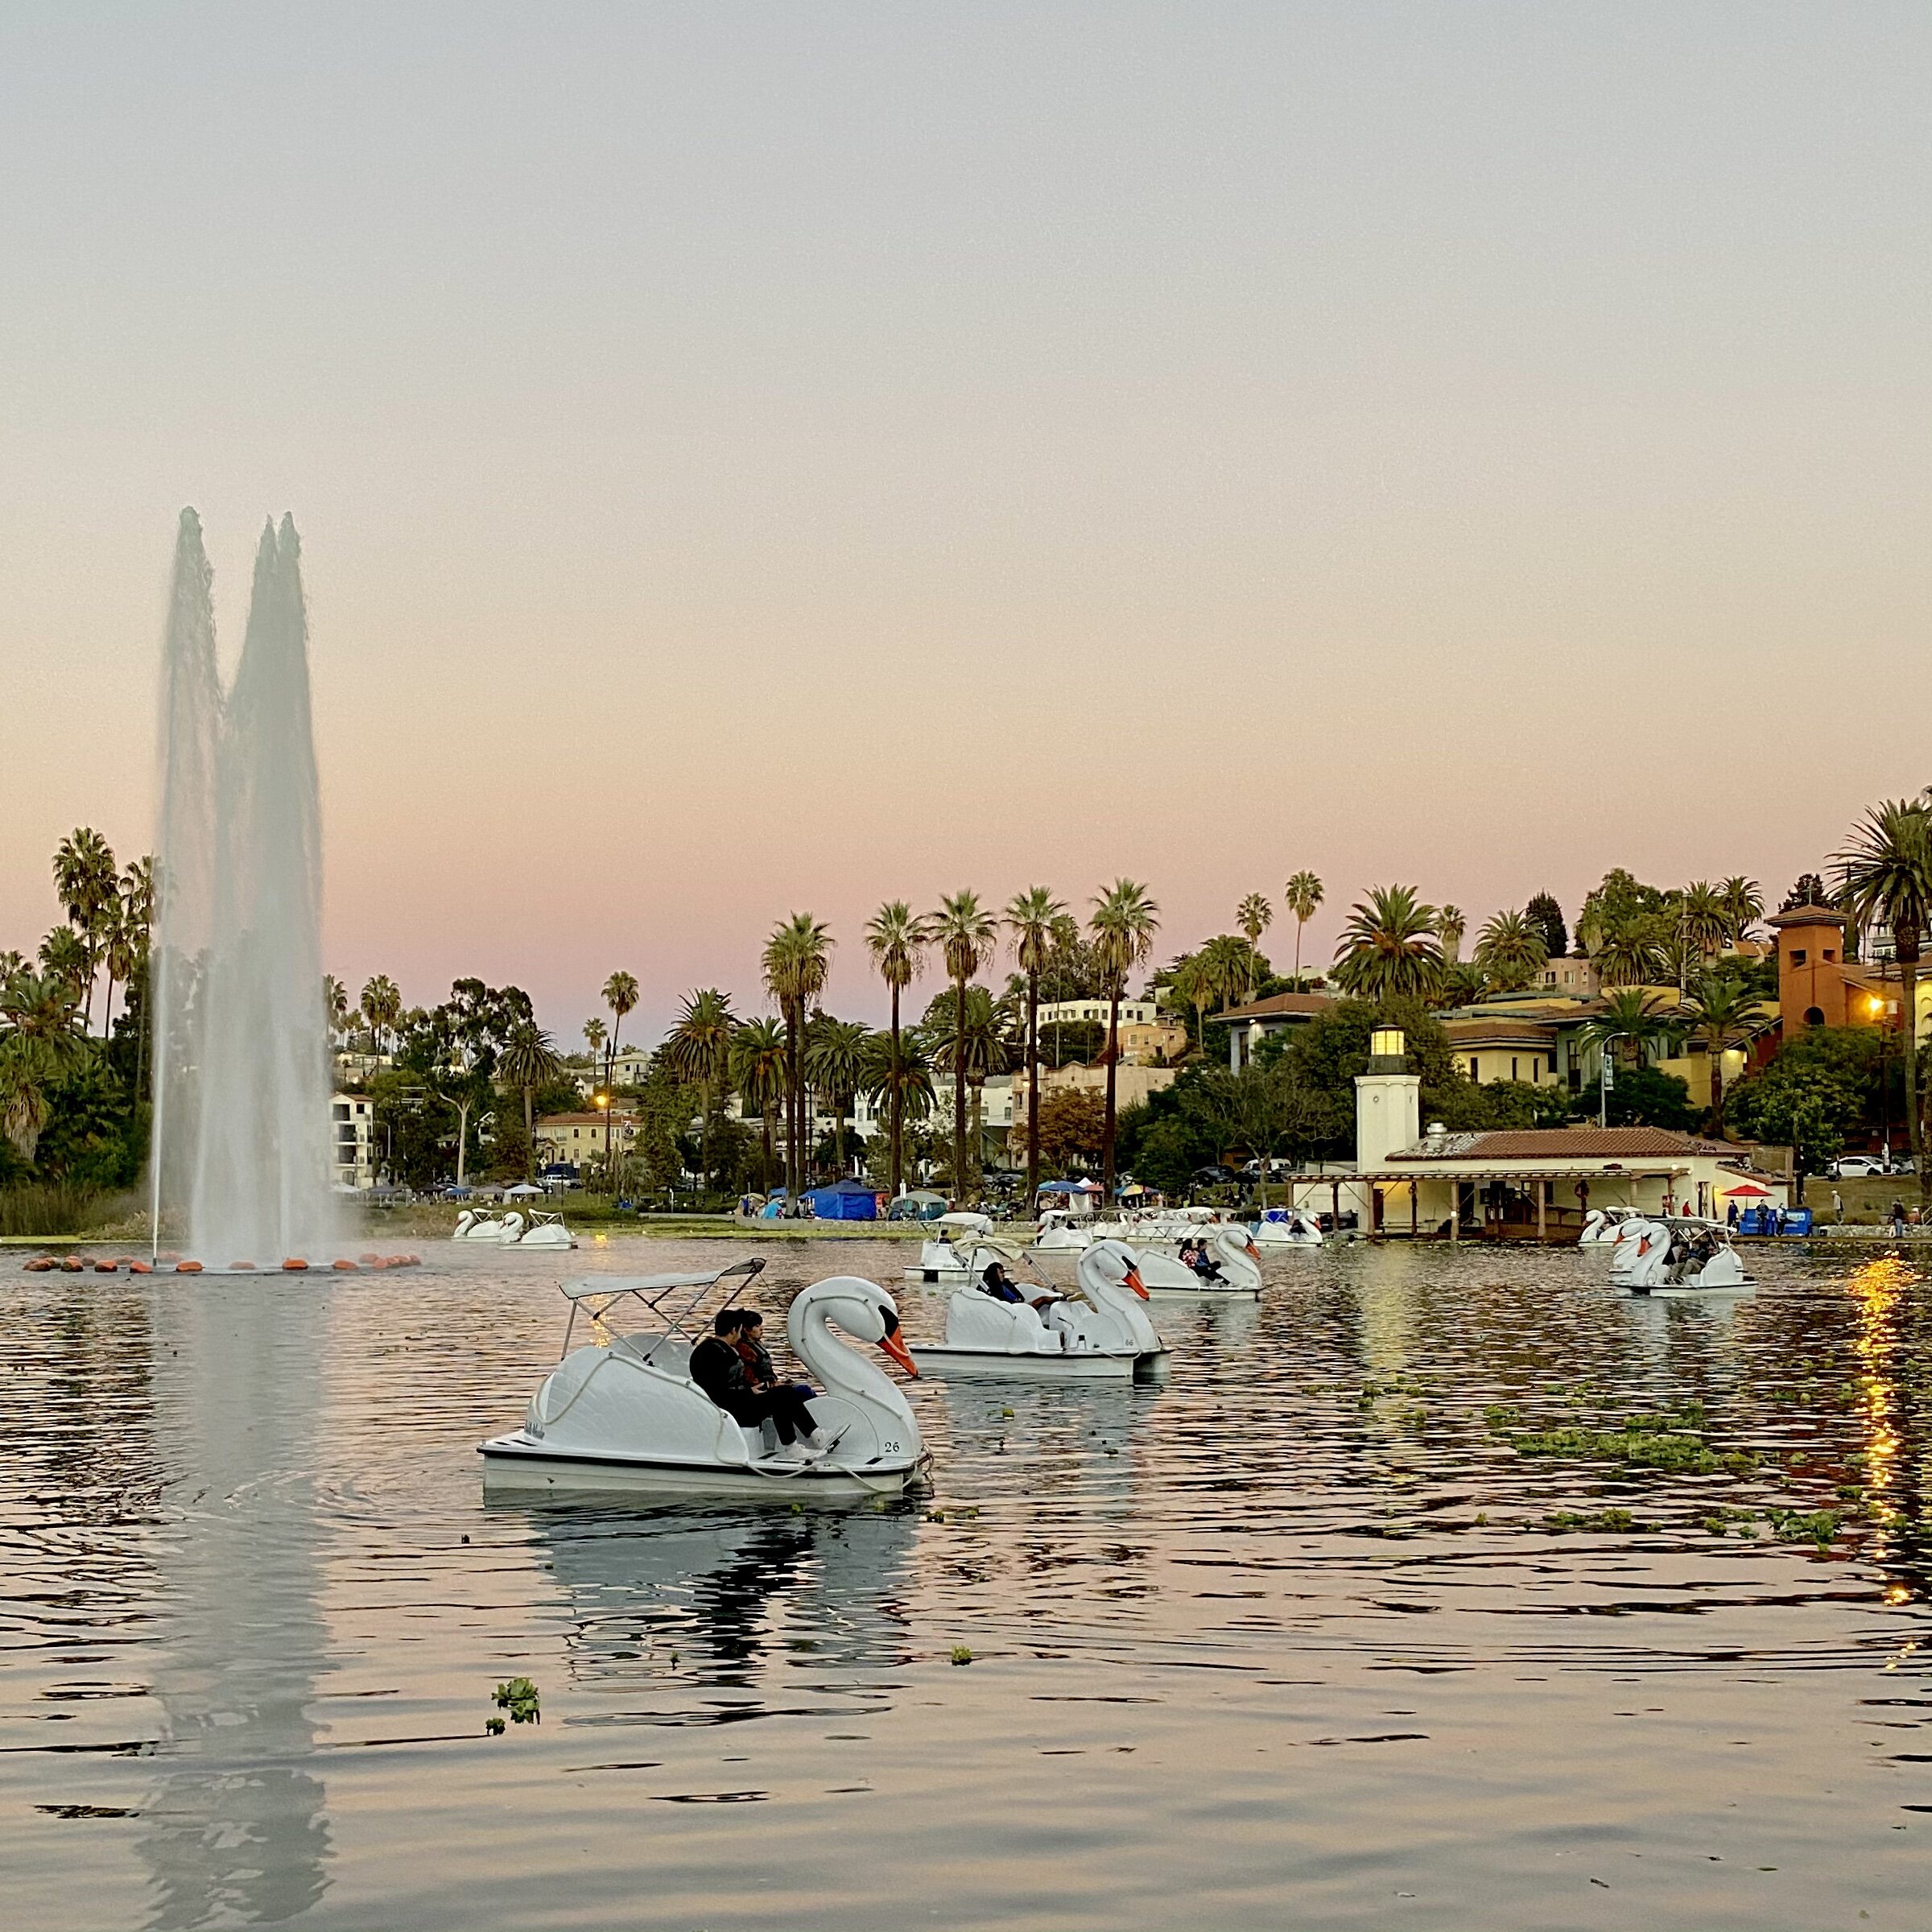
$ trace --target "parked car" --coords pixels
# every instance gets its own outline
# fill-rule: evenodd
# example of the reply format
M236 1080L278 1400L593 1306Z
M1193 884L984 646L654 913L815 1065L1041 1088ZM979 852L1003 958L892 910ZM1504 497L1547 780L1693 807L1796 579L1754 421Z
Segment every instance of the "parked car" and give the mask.
M1831 1178L1839 1179L1866 1179L1911 1171L1909 1160L1888 1162L1881 1154L1854 1154L1843 1155L1833 1162L1830 1170Z
M1212 1187L1228 1185L1235 1182L1238 1177L1232 1170L1222 1166L1205 1166L1195 1170L1192 1179L1194 1184L1199 1187Z

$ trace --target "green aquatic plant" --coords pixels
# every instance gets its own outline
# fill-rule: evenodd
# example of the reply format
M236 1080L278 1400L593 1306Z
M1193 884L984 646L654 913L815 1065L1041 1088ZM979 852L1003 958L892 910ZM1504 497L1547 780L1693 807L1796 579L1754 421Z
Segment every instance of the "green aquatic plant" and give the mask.
M526 1677L518 1676L497 1685L493 1699L500 1708L508 1711L510 1721L518 1724L541 1722L539 1693L534 1682Z
M953 1645L951 1653L951 1663L956 1666L968 1665L973 1661L973 1653L970 1647L962 1644Z
M1593 1513L1555 1512L1544 1517L1544 1525L1554 1532L1561 1533L1575 1530L1596 1530L1616 1533L1626 1532L1640 1527L1630 1512L1619 1509L1608 1509Z
M1526 1457L1606 1460L1682 1473L1744 1472L1757 1467L1760 1459L1748 1451L1716 1453L1696 1435L1649 1430L1600 1430L1570 1427L1509 1435L1506 1439L1518 1453Z

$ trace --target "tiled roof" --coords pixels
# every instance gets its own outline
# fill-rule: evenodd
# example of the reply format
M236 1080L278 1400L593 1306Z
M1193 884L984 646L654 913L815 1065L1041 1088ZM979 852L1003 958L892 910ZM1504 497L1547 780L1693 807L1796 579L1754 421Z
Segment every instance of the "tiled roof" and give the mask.
M1285 1016L1312 1016L1331 1010L1338 1003L1333 997L1324 994L1286 993L1270 996L1207 1016L1208 1024Z
M1843 913L1833 908L1813 903L1808 903L1781 911L1769 919L1765 923L1776 929L1789 926L1826 924L1843 927L1846 922Z
M1744 1159L1745 1150L1727 1143L1707 1141L1687 1134L1650 1127L1514 1130L1442 1136L1389 1155L1392 1162L1434 1158L1529 1160L1579 1158L1609 1160L1699 1157Z
M1530 1017L1501 1014L1494 1016L1472 1015L1443 1020L1443 1030L1451 1047L1463 1047L1488 1044L1525 1044L1546 1049L1554 1044L1557 1036L1554 1026Z

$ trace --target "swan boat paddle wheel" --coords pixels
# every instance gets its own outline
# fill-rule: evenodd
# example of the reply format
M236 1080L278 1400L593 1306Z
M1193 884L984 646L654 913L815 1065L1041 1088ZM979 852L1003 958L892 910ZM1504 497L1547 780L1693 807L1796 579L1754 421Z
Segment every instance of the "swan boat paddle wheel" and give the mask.
M1076 1297L1036 1283L1015 1281L1011 1284L1025 1298L1017 1302L1001 1300L980 1285L985 1266L1011 1257L995 1245L982 1245L972 1252L972 1282L950 1297L943 1344L920 1344L922 1371L941 1377L985 1376L1055 1381L1127 1380L1160 1373L1169 1361L1167 1348L1141 1306L1149 1292L1141 1283L1133 1253L1117 1242L1101 1241L1080 1253Z
M844 1502L898 1495L922 1480L931 1460L906 1397L881 1368L832 1332L874 1346L916 1377L892 1298L873 1283L848 1276L828 1278L805 1289L792 1300L785 1320L790 1347L822 1392L810 1401L812 1421L829 1447L809 1462L780 1459L769 1425L743 1426L699 1387L688 1369L691 1349L766 1265L753 1258L716 1271L643 1277L596 1276L560 1285L571 1310L561 1358L530 1402L522 1428L481 1444L486 1492L651 1494L673 1496ZM646 1311L647 1327L618 1334L608 1319L620 1304L634 1298ZM590 1339L573 1350L571 1345L580 1312L588 1317Z

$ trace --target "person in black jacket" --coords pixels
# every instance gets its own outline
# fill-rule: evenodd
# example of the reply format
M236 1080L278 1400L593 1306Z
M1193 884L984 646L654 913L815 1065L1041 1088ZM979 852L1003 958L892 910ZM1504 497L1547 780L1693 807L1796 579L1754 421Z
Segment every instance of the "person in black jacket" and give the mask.
M690 1365L692 1379L712 1402L745 1426L758 1426L768 1419L773 1422L781 1444L780 1454L793 1459L810 1459L824 1451L803 1393L796 1386L753 1387L737 1345L747 1311L727 1307L713 1318L713 1332L693 1348Z

